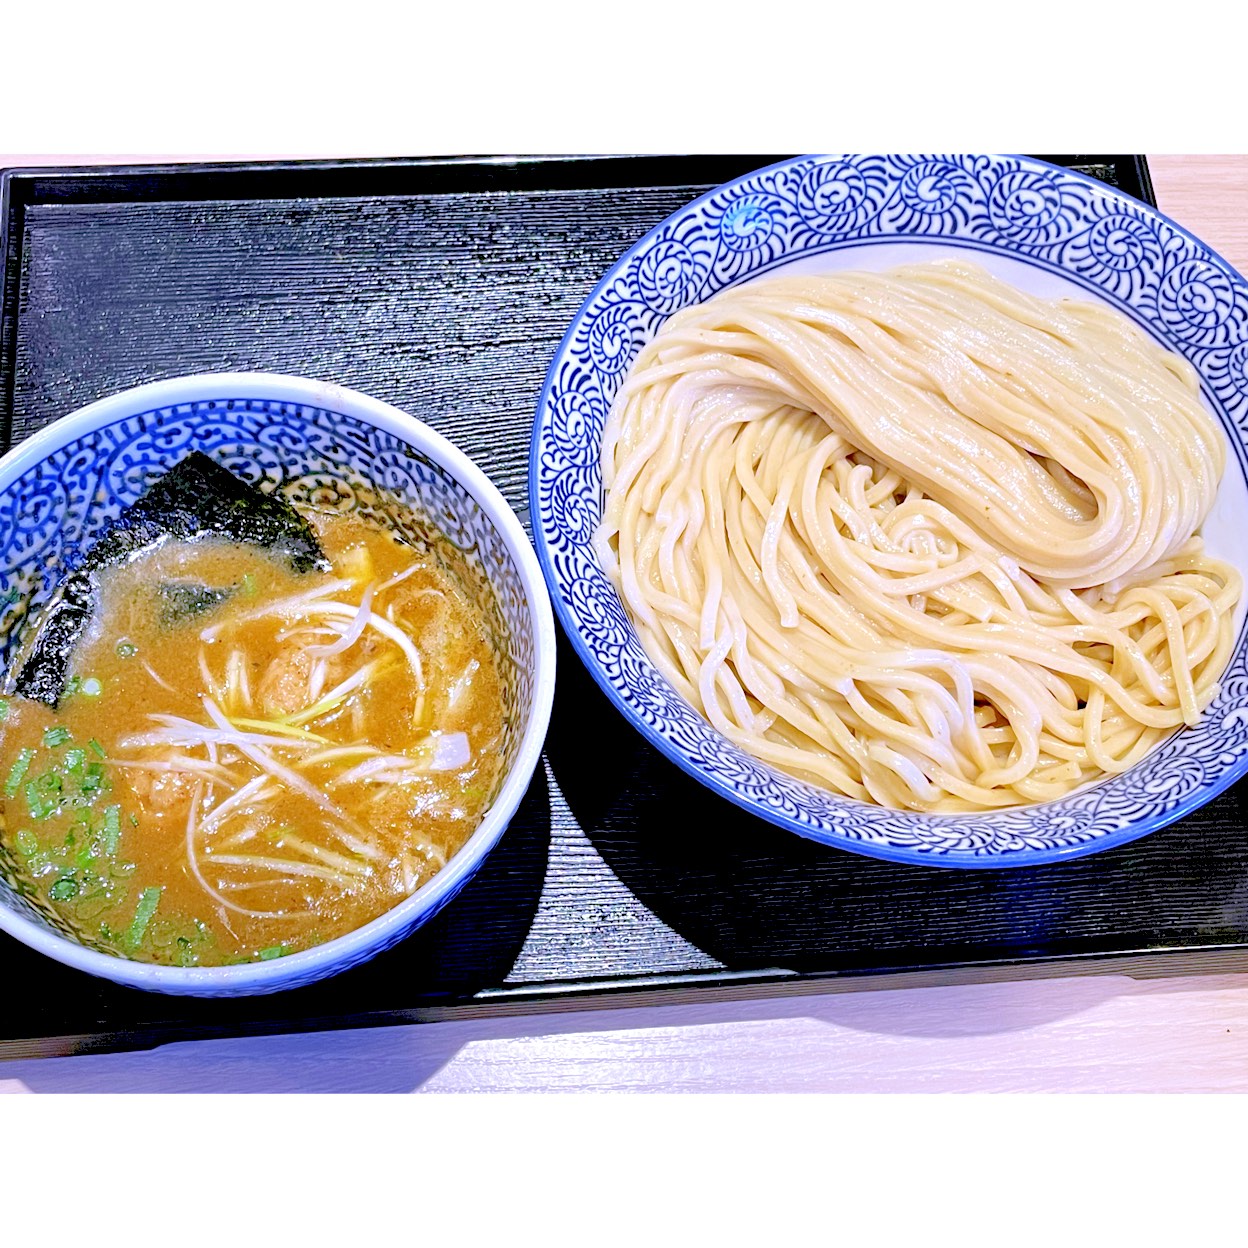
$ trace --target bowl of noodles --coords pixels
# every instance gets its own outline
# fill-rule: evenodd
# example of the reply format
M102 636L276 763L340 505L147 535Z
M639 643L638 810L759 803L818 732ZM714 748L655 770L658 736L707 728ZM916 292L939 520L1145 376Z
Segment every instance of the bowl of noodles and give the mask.
M840 849L916 865L995 868L1058 862L1114 847L1165 825L1209 800L1248 770L1248 678L1242 534L1248 519L1248 284L1214 252L1153 209L1084 176L1025 157L914 157L806 156L766 168L705 194L647 234L603 277L572 323L550 367L538 409L530 456L530 499L538 554L561 622L598 685L651 744L714 792L773 824Z
M329 383L267 374L212 374L158 382L103 399L43 429L0 460L0 651L6 683L0 701L0 929L61 962L129 986L178 994L230 996L296 987L364 962L429 920L462 889L499 839L527 789L548 726L554 683L553 617L533 549L506 500L466 456L425 424L389 405Z

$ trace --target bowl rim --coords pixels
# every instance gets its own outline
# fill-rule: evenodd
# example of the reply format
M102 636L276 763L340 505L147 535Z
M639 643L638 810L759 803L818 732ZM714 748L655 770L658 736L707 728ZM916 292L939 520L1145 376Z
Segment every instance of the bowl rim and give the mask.
M466 488L499 532L516 566L524 590L534 641L533 703L516 759L495 801L470 838L428 883L371 922L313 948L266 961L215 967L175 967L137 961L87 948L0 903L0 930L58 962L126 986L181 995L242 995L279 990L290 981L299 986L344 970L383 949L448 902L496 846L524 795L540 758L553 705L556 657L554 621L549 593L533 545L504 496L467 454L430 426L392 404L339 384L291 375L256 371L189 374L135 386L98 399L44 426L0 457L0 491L60 447L125 416L161 408L217 399L251 399L295 404L359 417L433 459Z
M804 153L763 165L704 191L668 214L620 254L607 267L576 310L551 359L535 409L527 477L535 549L562 629L580 661L617 711L644 740L703 787L763 821L833 849L903 865L956 870L1007 870L1064 863L1122 846L1169 825L1207 804L1248 773L1248 752L1238 755L1213 781L1184 796L1172 808L1082 842L1073 841L1051 847L977 856L965 850L934 852L850 837L824 823L809 823L758 803L753 796L703 769L665 733L638 716L590 648L568 606L547 536L539 484L542 442L547 433L552 391L588 310L642 253L687 216L712 204L717 198L755 179L830 160L857 159L863 154ZM987 159L1015 163L1018 169L1041 171L1088 188L1104 202L1124 205L1134 213L1164 224L1241 289L1248 289L1248 280L1218 252L1159 209L1085 173L1031 156L998 152ZM1232 457L1248 480L1248 462L1240 455L1220 413L1217 418ZM950 239L934 234L871 241L933 245ZM737 276L719 290L737 286L775 269L777 260L760 271ZM1227 669L1248 641L1248 622L1246 618ZM992 819L1019 808L967 813L967 817ZM832 797L858 807L870 805L833 793ZM1116 777L1099 777L1088 790L1113 782ZM1124 302L1098 290L1097 297L1111 304ZM1020 252L1018 260L1037 264L1036 259ZM1240 438L1248 451L1248 434ZM707 731L721 736L708 722ZM1162 748L1170 736L1153 748Z

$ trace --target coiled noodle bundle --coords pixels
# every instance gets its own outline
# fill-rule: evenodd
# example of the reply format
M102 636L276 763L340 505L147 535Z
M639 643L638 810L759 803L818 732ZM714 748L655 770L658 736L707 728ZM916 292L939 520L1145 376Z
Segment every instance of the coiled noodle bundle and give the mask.
M759 279L674 315L639 356L615 401L603 437L604 516L594 541L652 660L716 729L770 765L852 797L911 810L979 810L1055 798L1100 775L1124 771L1209 704L1233 648L1232 613L1242 588L1236 570L1207 553L1197 533L1214 500L1226 459L1222 433L1201 403L1194 370L1106 306L1036 299L960 260L908 266L888 272Z

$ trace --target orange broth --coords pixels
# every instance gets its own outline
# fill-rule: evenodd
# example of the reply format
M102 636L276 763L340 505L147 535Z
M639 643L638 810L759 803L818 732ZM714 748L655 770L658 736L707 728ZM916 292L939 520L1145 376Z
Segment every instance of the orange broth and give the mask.
M14 696L0 725L0 774L4 846L26 893L53 910L86 944L141 961L208 966L281 956L342 935L383 914L434 876L476 829L498 785L504 711L499 673L487 628L455 569L454 550L418 551L353 517L308 514L334 570L299 575L264 550L214 539L168 543L100 574L97 613L73 654L69 687L57 710ZM359 636L349 636L370 585L371 596Z

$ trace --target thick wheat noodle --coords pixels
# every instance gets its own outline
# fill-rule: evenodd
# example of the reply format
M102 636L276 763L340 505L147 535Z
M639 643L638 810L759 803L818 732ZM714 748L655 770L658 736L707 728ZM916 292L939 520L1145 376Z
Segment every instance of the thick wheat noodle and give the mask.
M1107 306L1032 298L969 263L949 261L869 273L759 279L674 315L640 354L615 400L602 437L605 510L594 542L654 663L716 729L771 765L852 797L913 810L976 810L1047 800L1133 765L1172 730L1194 722L1212 699L1233 647L1232 614L1242 590L1236 570L1206 552L1198 532L1213 503L1226 460L1223 435L1201 402L1195 371Z

